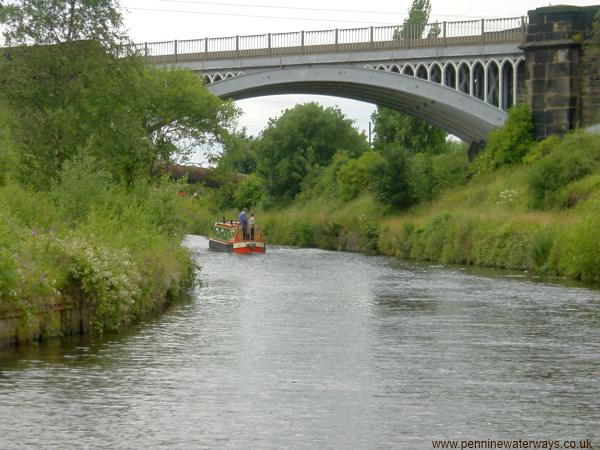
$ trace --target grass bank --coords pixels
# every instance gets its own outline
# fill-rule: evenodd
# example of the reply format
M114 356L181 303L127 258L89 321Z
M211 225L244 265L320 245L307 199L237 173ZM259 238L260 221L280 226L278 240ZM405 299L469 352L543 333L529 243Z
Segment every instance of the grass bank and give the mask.
M460 264L530 271L543 275L562 276L585 281L600 282L600 140L597 136L577 131L563 139L552 138L534 146L522 164L501 168L490 173L475 176L466 184L443 191L431 202L420 204L403 213L392 213L381 206L368 191L350 203L325 196L297 202L281 210L256 210L257 220L262 226L269 243L387 255L399 258L449 264ZM220 212L210 212L209 198L198 201L190 200L186 213L199 233L208 233L213 222L224 215ZM225 216L234 218L236 211L226 211Z
M109 175L98 169L90 159L70 164L63 170L61 181L48 191L32 191L12 182L0 188L0 312L20 311L17 329L17 341L23 342L46 335L57 328L55 324L45 322L49 316L43 312L59 305L85 307L91 311L85 327L95 334L118 330L128 323L141 319L162 306L193 280L194 266L188 252L180 245L188 225L181 219L176 186L165 182L140 180L131 187L113 183Z

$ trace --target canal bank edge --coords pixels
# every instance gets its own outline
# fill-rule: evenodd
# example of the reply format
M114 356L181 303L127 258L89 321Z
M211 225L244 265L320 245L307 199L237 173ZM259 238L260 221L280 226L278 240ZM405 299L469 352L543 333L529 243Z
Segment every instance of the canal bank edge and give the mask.
M28 311L16 310L0 312L0 349L15 346L26 344L51 338L84 335L90 334L92 328L91 324L95 306L91 304L67 302L53 305L33 313ZM158 311L167 307L171 300L170 296L166 295L161 302L157 303L152 312ZM122 326L129 326L131 321L123 321Z
M92 323L97 304L82 300L76 301L66 300L63 302L41 308L33 312L21 310L0 311L0 349L26 344L51 338L84 335L90 334L92 330ZM160 300L155 302L145 315L134 320L122 320L120 330L157 312L162 311L168 307L178 294L168 291Z

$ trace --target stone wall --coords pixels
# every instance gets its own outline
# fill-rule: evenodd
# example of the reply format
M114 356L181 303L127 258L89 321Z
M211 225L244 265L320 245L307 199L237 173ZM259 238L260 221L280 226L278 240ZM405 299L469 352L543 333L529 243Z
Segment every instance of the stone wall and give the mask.
M89 322L89 310L82 306L73 306L69 304L61 304L48 307L31 315L25 314L21 311L0 311L0 348L24 343L51 337L77 335L87 333Z
M600 123L600 49L584 46L582 53L580 69L580 78L579 82L580 86L581 98L580 102L581 108L581 126L587 127L596 124Z
M534 116L536 138L541 139L553 134L561 135L592 120L598 110L597 102L600 92L597 73L594 68L596 57L594 52L584 45L592 27L594 17L600 6L584 7L559 6L537 9L529 12L529 21L526 42L522 47L526 54L525 101L531 108Z

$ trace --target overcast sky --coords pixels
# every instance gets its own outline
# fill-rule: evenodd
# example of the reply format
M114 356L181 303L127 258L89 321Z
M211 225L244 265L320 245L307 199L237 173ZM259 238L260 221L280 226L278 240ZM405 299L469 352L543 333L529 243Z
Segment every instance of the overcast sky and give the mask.
M301 2L291 0L121 0L129 33L134 41L141 42L194 39L249 34L259 34L289 31L360 27L401 24L413 0L374 0L364 1L332 0L305 0ZM269 118L280 115L281 111L300 102L317 101L327 106L338 105L347 116L354 120L358 128L365 130L374 107L369 104L334 97L288 95L257 98L237 102L244 112L239 124L246 127L251 134L257 134L266 124ZM432 20L463 20L500 17L515 17L527 14L527 10L550 5L548 2L532 0L477 1L463 0L443 1L432 0ZM573 0L567 4L582 6L598 4L600 0L584 1Z

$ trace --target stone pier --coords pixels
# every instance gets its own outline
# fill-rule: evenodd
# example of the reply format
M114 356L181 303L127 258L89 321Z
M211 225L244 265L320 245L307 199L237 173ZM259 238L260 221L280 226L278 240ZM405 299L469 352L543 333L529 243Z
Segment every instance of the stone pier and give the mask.
M571 6L555 6L529 11L529 23L525 42L522 47L526 54L525 101L532 109L534 117L536 138L541 139L553 134L562 135L572 129L591 125L600 121L600 50L589 45L594 18L599 10L600 6L579 7Z

